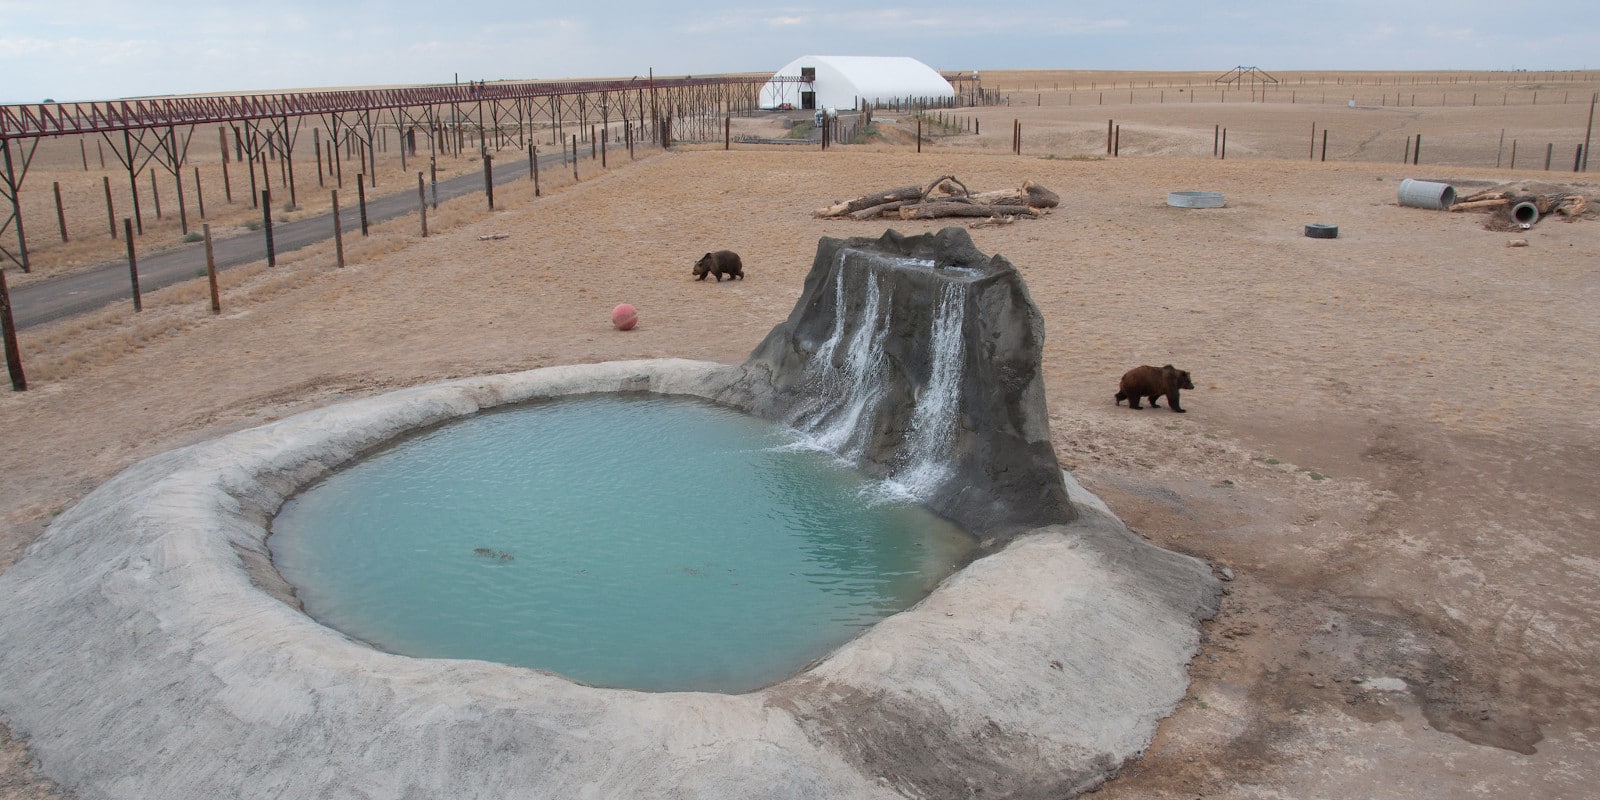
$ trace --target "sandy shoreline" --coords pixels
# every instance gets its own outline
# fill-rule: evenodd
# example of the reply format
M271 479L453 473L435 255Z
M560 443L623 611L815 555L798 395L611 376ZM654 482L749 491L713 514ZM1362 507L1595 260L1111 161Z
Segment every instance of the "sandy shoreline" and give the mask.
M1114 797L1235 796L1401 797L1471 793L1580 798L1596 776L1594 671L1600 568L1592 484L1600 469L1600 427L1581 405L1598 381L1584 368L1600 348L1600 225L1544 221L1515 249L1476 216L1400 208L1393 198L1402 177L1494 182L1514 176L1494 169L1430 168L1424 176L1395 165L1181 157L1072 160L947 151L919 154L842 148L826 152L671 152L471 222L339 271L315 248L274 274L244 277L219 318L155 297L139 320L121 311L90 327L24 333L24 357L42 368L33 389L0 397L0 424L15 445L0 455L0 566L10 566L57 511L137 459L332 401L443 378L615 359L678 357L737 363L790 308L819 236L879 235L884 224L812 220L809 211L832 200L954 173L975 190L1038 181L1068 200L1048 218L973 232L978 247L1017 264L1046 320L1046 388L1060 460L1150 541L1227 566L1236 577L1194 670L1190 698L1146 755L1103 791ZM1196 375L1185 415L1113 407L1116 377L1133 364L1172 362ZM694 283L688 271L698 254L723 247L742 253L750 279L734 284ZM13 741L0 768L0 797L51 796ZM1223 191L1226 209L1182 212L1162 202L1176 188ZM622 300L640 307L641 327L625 335L609 329L605 312ZM1305 222L1338 223L1342 238L1325 242L1300 235ZM937 223L898 223L906 234L936 229Z

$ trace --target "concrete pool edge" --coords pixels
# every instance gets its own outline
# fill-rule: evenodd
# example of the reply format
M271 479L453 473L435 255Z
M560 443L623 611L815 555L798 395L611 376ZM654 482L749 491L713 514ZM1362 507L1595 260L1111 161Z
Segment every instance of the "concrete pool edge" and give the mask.
M957 573L916 607L891 617L794 678L750 694L643 693L585 687L549 674L482 662L412 659L374 651L314 622L278 599L289 595L265 556L265 525L285 496L394 436L494 406L568 394L635 390L715 398L739 377L739 367L676 360L567 366L444 382L335 405L148 459L129 468L63 514L0 581L10 612L0 619L0 711L32 746L45 774L85 797L490 796L892 797L965 795L972 787L992 796L1048 796L1095 787L1144 747L1187 689L1186 665L1198 647L1198 620L1215 612L1218 590L1205 563L1152 547L1127 531L1092 495L1068 485L1081 513L1077 522L1027 533Z

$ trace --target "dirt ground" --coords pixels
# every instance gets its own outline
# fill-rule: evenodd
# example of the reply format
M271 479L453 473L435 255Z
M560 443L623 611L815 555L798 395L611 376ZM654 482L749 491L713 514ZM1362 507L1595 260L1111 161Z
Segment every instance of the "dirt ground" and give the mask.
M32 387L0 396L0 569L13 564L54 515L134 460L321 405L438 379L576 362L668 356L739 362L792 307L820 236L877 236L890 224L814 219L809 212L831 201L953 173L975 191L1035 181L1062 193L1063 206L1043 219L972 231L980 250L1004 255L1021 269L1046 320L1045 381L1060 460L1146 539L1214 562L1229 593L1193 666L1190 695L1144 756L1100 792L1106 797L1375 798L1429 796L1589 797L1600 772L1599 702L1591 681L1600 661L1600 547L1594 486L1600 473L1600 425L1582 407L1600 381L1590 369L1600 343L1600 220L1548 220L1513 234L1485 230L1486 216L1398 207L1395 190L1403 177L1450 180L1463 190L1534 176L1600 195L1600 185L1555 173L1389 163L1210 157L1211 129L1149 111L1156 149L1111 160L1064 148L1105 125L1102 112L1057 110L1059 144L1008 155L1012 109L985 109L984 136L943 138L918 155L903 146L675 150L597 175L536 200L523 196L423 241L403 219L378 232L395 243L340 271L327 247L301 251L276 270L240 269L214 318L193 286L148 295L139 318L122 307L22 334ZM1114 406L1117 377L1131 365L1168 363L1194 372L1184 414ZM25 748L0 728L0 798L55 797ZM742 282L693 282L689 268L705 250L738 250L750 277ZM1222 191L1228 206L1202 211L1166 207L1167 191ZM624 300L641 309L638 329L613 331L607 312ZM1335 241L1302 236L1308 222L1338 224ZM1238 124L1266 126L1285 111L1266 106ZM895 223L906 234L936 230L940 222Z

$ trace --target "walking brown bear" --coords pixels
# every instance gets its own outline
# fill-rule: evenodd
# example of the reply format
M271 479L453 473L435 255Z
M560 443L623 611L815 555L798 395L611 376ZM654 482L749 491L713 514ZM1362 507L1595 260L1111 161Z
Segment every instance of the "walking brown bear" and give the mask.
M1125 399L1129 401L1129 407L1136 410L1141 408L1141 399L1148 397L1152 407L1159 408L1158 398L1165 394L1168 400L1168 406L1173 412L1187 413L1180 405L1180 389L1194 389L1189 371L1177 370L1172 364L1159 367L1145 365L1131 369L1122 376L1120 386L1115 398L1118 405Z
M697 276L697 280L703 281L707 274L713 274L717 282L721 282L724 275L728 275L730 280L734 278L743 279L744 274L741 260L737 253L726 250L712 252L707 252L696 264L692 274Z

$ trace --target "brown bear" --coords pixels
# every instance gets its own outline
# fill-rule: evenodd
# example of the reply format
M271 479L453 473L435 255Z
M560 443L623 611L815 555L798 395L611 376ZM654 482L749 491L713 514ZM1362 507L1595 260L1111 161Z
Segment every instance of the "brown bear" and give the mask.
M1180 406L1180 389L1194 389L1189 371L1177 370L1172 364L1159 367L1145 365L1131 369L1122 376L1119 391L1114 395L1118 405L1126 398L1131 409L1141 409L1140 400L1148 396L1151 407L1159 408L1158 398L1164 395L1168 398L1168 405L1173 412L1186 413Z
M697 280L703 281L707 273L715 276L716 281L721 282L724 275L728 275L730 280L734 278L743 279L744 274L741 260L737 253L731 251L724 250L711 253L707 253L696 263L692 274L697 276Z

